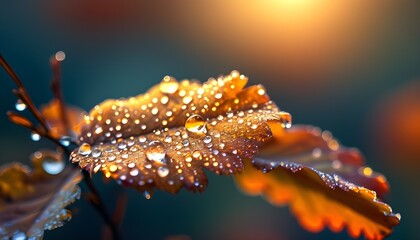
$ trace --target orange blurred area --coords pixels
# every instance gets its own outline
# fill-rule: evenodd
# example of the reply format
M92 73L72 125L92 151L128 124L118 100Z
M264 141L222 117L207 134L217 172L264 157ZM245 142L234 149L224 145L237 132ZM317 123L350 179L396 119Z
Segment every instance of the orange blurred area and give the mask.
M373 135L372 140L378 154L384 158L388 163L394 167L409 169L420 166L420 79L407 84L395 91L381 102L372 116L371 123L373 127Z

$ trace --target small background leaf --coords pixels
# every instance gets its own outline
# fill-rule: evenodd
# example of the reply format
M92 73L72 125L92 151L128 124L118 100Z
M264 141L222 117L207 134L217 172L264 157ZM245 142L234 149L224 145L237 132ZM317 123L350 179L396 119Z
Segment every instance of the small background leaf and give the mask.
M346 226L349 233L352 237L359 237L362 233L368 239L380 239L390 234L393 227L399 224L399 214L394 214L390 206L378 200L376 192L352 183L346 180L356 180L360 183L367 182L377 182L371 186L377 186L381 190L389 188L381 174L358 170L367 168L360 166L363 162L356 153L353 157L346 152L341 153L341 148L336 140L332 138L329 132L323 132L312 127L298 127L289 131L270 124L273 134L273 141L267 147L262 149L261 153L251 161L246 162L244 172L235 177L238 186L248 194L265 196L269 202L275 205L290 204L291 211L298 219L302 226L311 231L316 232L321 231L326 225L334 232L340 231ZM315 147L321 148L313 154ZM259 172L255 167L264 170Z

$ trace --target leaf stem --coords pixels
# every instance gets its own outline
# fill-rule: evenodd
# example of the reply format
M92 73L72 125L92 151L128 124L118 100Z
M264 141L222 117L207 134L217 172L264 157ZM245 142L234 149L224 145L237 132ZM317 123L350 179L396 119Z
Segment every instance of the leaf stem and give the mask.
M40 111L35 105L28 94L24 85L17 75L0 53L0 64L19 88L13 91L22 102L26 104L29 110L38 121L43 129L40 129L34 124L24 117L19 114L12 112L6 113L13 123L27 128L43 137L47 138L61 148L62 148L66 156L70 157L71 151L52 135L46 121ZM120 240L121 238L117 226L112 219L108 212L102 199L92 181L90 175L87 171L83 170L83 178L90 192L90 202L99 213L106 223L111 228L112 234L114 240ZM60 107L60 117L68 132L69 130L69 125L62 93L60 87L60 67L57 59L51 60L54 77L51 85L55 98L59 101ZM75 167L78 167L76 163L71 165Z

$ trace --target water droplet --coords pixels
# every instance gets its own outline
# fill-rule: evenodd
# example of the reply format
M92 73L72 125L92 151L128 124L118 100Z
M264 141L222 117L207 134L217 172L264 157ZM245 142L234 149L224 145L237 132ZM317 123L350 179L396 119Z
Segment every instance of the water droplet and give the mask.
M102 153L100 149L98 148L94 148L96 149L93 149L92 153L92 157L96 158L100 157Z
M153 115L156 115L159 111L160 110L156 107L152 109L151 112Z
M210 136L206 136L203 140L204 143L209 144L211 142L212 138Z
M54 175L61 173L65 166L65 165L64 161L56 159L50 158L45 158L42 163L42 167L45 172L49 174Z
M25 240L26 238L26 234L23 232L18 232L14 233L11 239L14 240Z
M109 167L109 171L112 172L116 172L118 170L118 166L116 165L112 165Z
M42 138L41 137L38 133L34 132L32 132L31 135L31 139L34 141L38 141Z
M172 137L170 136L166 136L165 140L163 140L167 143L171 143L172 141Z
M290 128L292 125L292 117L290 113L284 112L282 112L284 111L280 112L280 122L284 128Z
M197 159L201 156L201 152L197 150L193 152L192 156Z
M160 84L160 88L161 92L168 94L172 94L176 92L178 90L179 84L176 80L176 79L170 76L165 76Z
M161 163L165 163L165 157L166 153L165 146L159 141L151 141L148 146L145 150L146 157L151 161Z
M144 191L143 195L147 200L151 199L152 195L146 190L147 191Z
M185 127L187 130L188 131L192 133L200 133L204 134L207 132L205 119L199 115L193 114L195 115L189 116L185 123Z
M71 137L67 136L62 136L64 137L60 138L59 142L64 146L66 147L70 145L71 141Z
M169 102L169 98L167 96L163 96L160 100L163 105L164 103L164 105L168 103Z
M257 92L258 94L262 96L263 95L267 92L266 91L263 86L260 85L258 86L259 88Z
M125 141L121 141L118 145L118 148L120 149L124 149L128 146L127 145Z
M139 138L139 142L142 143L146 142L147 140L148 139L144 136L140 136Z
M130 171L130 175L134 177L138 175L139 174L139 170L137 169L133 169Z
M86 155L85 156L90 154L92 151L91 146L87 143L83 143L79 148L78 153L82 155Z
M115 155L111 153L111 154L108 155L108 159L109 161L113 161L117 158L116 157Z
M321 157L322 153L322 150L319 148L314 148L312 152L312 154L314 158L318 158Z
M59 52L56 52L55 57L56 60L60 62L65 60L66 57L65 52L61 51L57 51Z
M102 127L98 127L95 129L95 133L98 134L102 133L103 131Z
M101 167L100 163L99 165L96 165L93 170L94 173L96 174L99 170Z
M164 177L168 176L169 172L169 169L166 167L162 166L158 168L157 171L157 172L160 177Z
M27 107L25 103L23 103L21 99L18 99L15 105L16 110L19 111L24 111L26 108Z
M183 103L186 104L192 103L190 102L193 100L191 96L185 96L183 99Z

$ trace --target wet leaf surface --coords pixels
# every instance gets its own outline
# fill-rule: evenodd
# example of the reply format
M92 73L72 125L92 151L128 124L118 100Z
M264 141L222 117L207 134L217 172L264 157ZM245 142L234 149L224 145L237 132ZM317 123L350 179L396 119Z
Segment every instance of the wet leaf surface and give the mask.
M60 155L54 152L48 151L41 151L34 153L33 158L34 170L15 162L4 166L0 170L0 236L4 239L10 238L17 239L23 239L27 238L38 239L42 238L44 230L51 230L61 226L71 218L71 212L64 208L77 199L80 195L80 190L77 185L81 178L80 172L76 169L72 167L66 167Z
M236 181L239 187L245 192L252 195L262 195L271 203L275 205L289 204L292 212L298 219L302 226L311 231L316 232L320 231L327 226L333 231L341 231L345 226L352 237L359 237L362 233L368 239L380 239L390 234L393 227L399 224L399 214L394 214L389 206L378 199L375 190L382 195L388 191L388 186L384 177L363 165L363 158L357 150L344 148L329 133L310 126L300 126L285 130L280 126L270 124L273 135L271 142L265 145L254 159L247 161L244 172L236 176Z
M267 121L280 121L289 126L290 115L279 111L276 105L270 101L261 85L244 88L248 79L234 70L230 75L212 79L202 84L192 81L177 82L173 77L165 77L160 84L152 88L145 94L127 99L109 100L95 107L85 119L80 140L84 143L71 154L71 160L78 163L83 168L94 173L101 171L108 177L112 177L121 183L145 192L148 199L154 187L175 193L183 186L192 191L203 191L208 181L203 171L203 167L219 174L233 174L243 170L242 158L250 158L257 152L258 147L272 137Z

